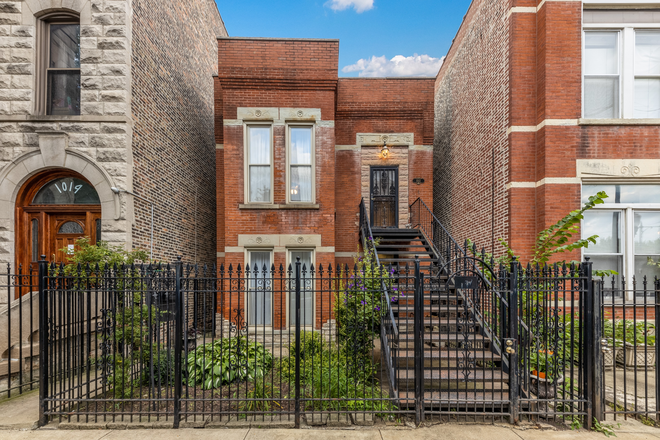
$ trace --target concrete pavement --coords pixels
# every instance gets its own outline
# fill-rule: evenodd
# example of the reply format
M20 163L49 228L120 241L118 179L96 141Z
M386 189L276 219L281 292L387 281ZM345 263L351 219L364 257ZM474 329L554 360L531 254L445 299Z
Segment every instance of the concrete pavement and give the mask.
M441 424L425 428L412 429L408 428L361 428L325 430L305 429L298 430L286 429L220 429L140 430L91 430L67 431L50 428L34 430L10 430L0 431L0 439L5 440L147 440L156 437L160 440L289 440L304 440L317 439L340 440L346 439L357 440L488 440L602 440L606 438L602 433L582 431L560 431L532 428L527 429L496 425L481 425ZM616 430L618 439L643 440L660 440L660 429L652 428L641 425L626 423Z
M139 440L157 438L161 440L215 440L298 440L319 439L340 440L344 439L367 440L492 440L606 440L602 433L584 431L556 430L546 425L541 428L534 425L525 425L517 427L506 425L468 424L438 424L433 426L414 429L409 427L381 426L362 427L356 426L331 429L261 429L257 428L187 429L136 429L120 430L100 429L71 430L57 429L57 424L52 424L40 429L32 430L38 417L38 392L33 392L7 401L0 402L0 440ZM624 421L621 417L616 423L612 420L606 423L621 425L614 428L618 439L645 440L660 440L660 429L647 426L635 420Z

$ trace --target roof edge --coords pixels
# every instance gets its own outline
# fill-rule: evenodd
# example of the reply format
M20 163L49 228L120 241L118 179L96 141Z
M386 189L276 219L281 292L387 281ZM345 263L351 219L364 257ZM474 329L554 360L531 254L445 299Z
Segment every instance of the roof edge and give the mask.
M339 39L322 39L290 38L265 37L233 37L229 36L225 37L224 36L220 36L216 38L219 40L255 40L278 41L297 41L320 42L339 42Z

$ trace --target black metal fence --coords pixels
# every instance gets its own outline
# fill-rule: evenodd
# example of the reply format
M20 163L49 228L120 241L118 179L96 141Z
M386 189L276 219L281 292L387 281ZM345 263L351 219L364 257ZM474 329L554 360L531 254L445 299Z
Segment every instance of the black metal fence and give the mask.
M621 418L637 418L648 424L656 425L658 421L657 397L660 393L660 387L658 361L659 348L656 340L657 329L660 324L660 285L657 279L649 280L645 277L638 280L633 278L629 285L623 276L619 280L612 278L598 281L597 286L600 293L597 297L600 318L599 329L601 337L596 343L601 345L602 357L599 362L599 374L602 378L600 393L599 409L603 415L611 415L615 421Z
M20 266L14 271L9 263L0 278L0 398L5 397L10 398L38 387L39 377L39 349L38 326L39 311L38 306L38 280L36 268Z
M421 422L435 420L541 420L586 427L610 414L655 420L658 387L655 338L657 285L641 294L604 287L602 281L593 281L590 262L570 266L522 267L517 263L496 267L482 255L469 257L457 250L453 259L425 274L417 265L383 268L368 259L353 267L310 267L297 263L289 267L196 267L182 264L109 267L67 267L40 263L41 375L42 421L109 422L166 422L175 427L271 422L314 425L371 424L375 418Z
M331 413L337 423L370 423L375 413L385 417L410 412L400 406L390 386L379 340L382 317L389 310L381 286L392 281L374 265L308 268L298 263L288 268L227 267L205 268L186 266L179 262L170 266L88 267L43 266L44 278L42 312L44 340L49 341L43 355L42 398L42 421L171 421L176 428L179 424L275 421L289 421L298 427L303 416L308 424L323 423Z

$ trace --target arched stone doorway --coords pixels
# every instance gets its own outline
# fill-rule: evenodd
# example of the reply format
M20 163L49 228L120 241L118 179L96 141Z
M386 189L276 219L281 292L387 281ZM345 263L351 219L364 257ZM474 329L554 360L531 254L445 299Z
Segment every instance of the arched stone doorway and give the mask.
M15 229L16 247L16 261L26 267L37 262L42 254L52 261L65 262L67 253L73 250L77 240L87 236L95 244L101 237L101 201L95 188L84 176L71 170L58 169L41 172L33 176L24 183L19 192L16 201Z

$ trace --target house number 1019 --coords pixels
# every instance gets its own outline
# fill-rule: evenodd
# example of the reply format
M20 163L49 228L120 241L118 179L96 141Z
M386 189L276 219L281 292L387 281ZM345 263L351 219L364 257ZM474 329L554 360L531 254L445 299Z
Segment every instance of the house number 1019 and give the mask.
M56 189L61 193L66 192L74 192L74 194L78 194L76 193L84 186L82 185L75 185L75 187L73 182L69 182L68 186L66 182L62 182L61 185L62 185L62 189L59 188L57 184L55 184Z

